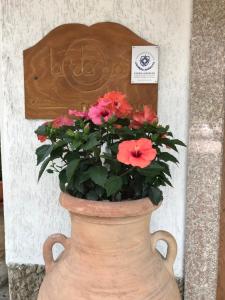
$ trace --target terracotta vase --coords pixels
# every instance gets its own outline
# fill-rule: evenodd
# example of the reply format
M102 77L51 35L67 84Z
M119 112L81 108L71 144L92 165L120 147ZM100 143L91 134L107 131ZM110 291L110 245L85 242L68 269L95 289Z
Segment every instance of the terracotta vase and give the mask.
M149 234L149 223L151 214L157 207L152 204L148 198L133 201L115 202L101 202L84 200L62 193L60 197L61 205L70 212L72 227L72 237L68 238L61 234L56 234L49 237L44 245L44 258L46 266L46 275L39 291L38 300L176 300L181 299L173 273L173 265L176 255L177 248L175 239L166 231L158 231L153 234ZM166 258L162 257L156 249L157 240L165 240L168 245L168 252ZM53 258L52 248L55 243L61 243L65 249L55 262Z

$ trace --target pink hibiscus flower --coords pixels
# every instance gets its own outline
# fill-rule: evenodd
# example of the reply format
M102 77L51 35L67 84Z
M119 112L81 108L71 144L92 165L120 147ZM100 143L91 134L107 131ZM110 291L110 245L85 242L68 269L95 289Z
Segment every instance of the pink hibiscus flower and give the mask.
M59 128L63 126L72 126L74 125L74 121L66 116L62 116L58 117L54 120L52 122L52 127L55 128Z
M86 112L79 111L70 109L68 112L69 116L73 116L79 119L81 118L86 119L88 118L88 113Z
M103 120L106 122L112 117L113 113L113 112L108 105L108 101L106 100L107 101L102 101L101 103L91 106L88 113L88 117L92 120L93 123L97 125L101 125Z

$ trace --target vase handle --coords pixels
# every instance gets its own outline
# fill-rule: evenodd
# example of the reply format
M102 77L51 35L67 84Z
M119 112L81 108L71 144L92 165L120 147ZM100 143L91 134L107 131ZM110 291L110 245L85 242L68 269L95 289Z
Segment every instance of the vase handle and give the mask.
M52 234L54 235L50 235L45 242L43 248L43 255L45 263L45 269L47 274L51 269L52 269L56 262L54 260L52 251L53 247L56 243L62 244L65 249L66 247L68 242L68 238L65 235L61 234Z
M152 248L154 252L158 250L156 250L156 245L159 240L162 240L166 242L168 246L167 253L167 254L164 260L166 266L169 272L173 275L174 275L173 270L173 265L176 258L177 252L177 244L175 239L169 232L165 231L158 231L152 234L151 233L151 238Z

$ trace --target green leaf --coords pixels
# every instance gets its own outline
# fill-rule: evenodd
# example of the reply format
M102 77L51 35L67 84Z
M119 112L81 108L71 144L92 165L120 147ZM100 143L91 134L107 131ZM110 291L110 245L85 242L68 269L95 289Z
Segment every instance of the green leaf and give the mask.
M48 126L46 125L42 125L38 127L35 131L36 134L39 135L48 135Z
M43 173L51 160L51 158L47 158L42 164L40 169L38 177L38 181L39 181Z
M98 200L98 196L96 192L94 191L89 191L86 195L86 199L91 200Z
M59 148L63 147L67 144L65 143L67 142L61 140L57 141L54 145L54 150L55 150Z
M58 141L58 142L54 144L53 149L50 154L51 159L53 160L57 158L61 158L61 155L62 157L64 150L64 146L67 144L63 141Z
M174 143L174 144L186 147L185 143L184 143L178 139L174 139L170 141Z
M64 157L65 160L69 162L70 161L76 158L76 159L80 157L79 153L75 151L71 152L68 152Z
M120 162L116 160L112 160L111 162L110 160L109 166L110 164L110 169L113 170L114 174L118 174L122 172L121 171L122 166ZM109 162L107 161L106 161L107 163Z
M122 178L118 176L114 176L110 177L106 182L105 185L106 193L107 191L107 196L110 196L121 190L122 185L123 181L122 183Z
M101 198L103 195L105 191L106 190L102 187L97 185L95 188L95 191L98 196L98 198Z
M66 169L63 169L59 174L59 179L60 187L61 191L65 192L66 190L67 177L66 174Z
M163 199L163 195L161 190L155 187L150 187L149 190L148 195L150 199L153 203L153 204L158 205Z
M158 155L159 159L161 159L165 161L170 161L174 163L179 163L179 161L174 156L167 152L162 152Z
M52 145L43 145L39 147L36 149L37 161L37 165L39 165L52 151L54 147L53 143Z
M160 185L164 185L164 186L168 185L172 187L173 187L173 186L168 178L163 171L160 175L161 176L156 179L159 181Z
M140 169L138 168L137 170L141 175L153 177L158 175L164 170L163 166L162 166L156 162L154 162L148 167Z
M164 127L160 125L156 127L156 131L159 133L163 134L167 132L169 128L169 125L168 125L165 127Z
M155 142L153 143L157 142L157 141L159 137L159 135L157 134L153 134L151 137L152 142Z
M106 168L102 166L94 166L90 168L89 167L88 173L93 182L101 186L105 186L104 185L107 179L108 172Z
M66 131L66 135L71 136L69 137L74 137L75 136L75 132L71 129L69 129Z
M78 183L80 184L86 181L90 178L90 174L87 172L82 172L79 177L78 179Z
M173 187L173 186L169 179L164 175L162 177L164 182L168 185L172 187Z
M72 183L71 181L71 185L74 189L74 186L76 190L83 194L85 193L85 187L83 183L81 183L79 179L80 179L79 176L79 174Z
M172 137L173 137L173 136L172 132L167 132L166 135Z
M88 138L87 142L86 143L83 147L84 150L89 150L93 148L98 145L99 145L100 142L97 140L96 133L93 133L89 135Z
M118 124L124 126L129 126L130 124L130 119L126 118L124 118L122 119L120 118L116 120L116 124Z
M79 164L80 160L81 159L72 159L74 160L70 161L66 168L66 172L67 180L69 183L74 174Z
M116 143L112 145L110 149L111 149L112 153L117 154L118 152L118 145L120 144Z
M122 194L119 192L118 192L115 197L116 202L117 201L121 201L122 197Z
M161 143L167 146L177 152L178 152L177 147L176 147L174 142L172 141L174 140L165 139L167 138L162 138L161 141Z
M163 172L169 176L170 178L171 176L170 170L168 164L162 161L158 161L158 164L162 165L163 169Z
M132 183L132 187L134 191L135 195L137 198L141 198L142 190L142 189L144 185L143 181L143 177L140 175L139 175L135 177L133 182Z
M74 139L72 142L72 146L71 144L73 150L75 150L79 148L82 144L83 143L79 140Z

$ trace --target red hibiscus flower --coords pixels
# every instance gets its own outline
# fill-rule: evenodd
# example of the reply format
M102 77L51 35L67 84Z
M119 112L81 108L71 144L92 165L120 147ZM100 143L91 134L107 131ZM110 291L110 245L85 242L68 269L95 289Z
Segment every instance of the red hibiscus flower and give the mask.
M79 119L81 118L86 119L88 118L88 113L86 112L79 111L70 109L68 112L69 115L72 116L73 116Z
M151 109L149 106L145 105L143 111L141 112L137 112L133 114L133 118L131 122L131 128L137 129L141 127L144 123L148 123L151 124L158 121L158 118L155 112L151 110Z
M61 116L52 121L52 127L55 128L59 128L63 126L72 126L74 125L74 121L66 116Z
M155 149L152 146L152 141L146 138L141 138L137 140L122 141L119 145L117 157L117 160L125 164L134 166L135 167L145 168L146 167L155 159L157 153Z
M108 105L112 112L118 117L124 117L129 115L132 111L132 107L127 100L125 95L120 92L116 91L114 91L104 94L104 96L98 100L98 103L100 103L108 101Z
M47 136L41 135L37 135L38 140L41 142L45 142L47 138Z

